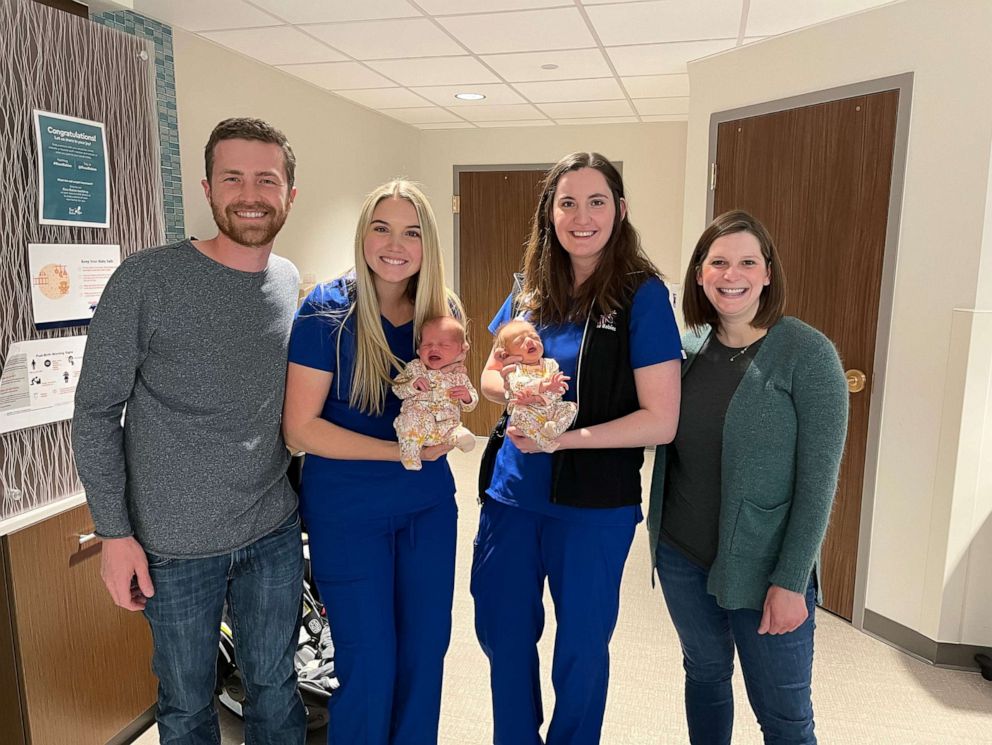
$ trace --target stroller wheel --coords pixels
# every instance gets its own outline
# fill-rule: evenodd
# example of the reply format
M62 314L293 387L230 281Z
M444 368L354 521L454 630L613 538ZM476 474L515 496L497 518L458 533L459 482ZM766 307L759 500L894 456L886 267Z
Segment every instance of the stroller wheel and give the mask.
M304 704L307 724L306 725L308 731L314 731L326 727L329 721L329 713L326 705L322 703L304 700Z

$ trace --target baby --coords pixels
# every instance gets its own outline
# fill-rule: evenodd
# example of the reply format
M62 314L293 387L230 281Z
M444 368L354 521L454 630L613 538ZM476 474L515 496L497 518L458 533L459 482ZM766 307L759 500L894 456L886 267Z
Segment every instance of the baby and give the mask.
M508 365L505 377L508 387L509 425L517 427L525 436L535 441L542 451L550 453L557 449L556 439L569 428L576 415L577 407L575 403L561 400L567 388L568 377L561 373L556 360L543 357L543 344L537 331L531 323L520 319L507 322L498 330L494 345L504 359L519 357L521 362Z
M448 443L466 452L475 447L475 436L461 424L461 412L474 410L478 402L478 395L461 364L469 347L464 326L455 318L447 316L431 319L423 324L417 359L412 360L395 380L391 390L402 400L401 412L394 422L400 447L402 465L409 470L420 470L422 466L420 456L421 447Z

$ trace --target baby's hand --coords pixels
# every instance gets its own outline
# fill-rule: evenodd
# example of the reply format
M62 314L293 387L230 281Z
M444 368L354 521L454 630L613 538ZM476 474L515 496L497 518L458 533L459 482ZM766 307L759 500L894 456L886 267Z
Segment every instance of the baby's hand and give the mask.
M466 385L457 385L451 387L448 391L448 395L450 399L460 401L466 404L471 403L471 395Z
M431 387L429 382L426 377L421 376L413 381L412 386L415 390L422 392L426 392L430 391Z
M568 389L567 381L571 379L560 371L555 373L546 381L542 382L540 389L541 391L557 395L563 395Z
M521 391L509 399L509 402L515 406L544 405L547 403L546 399L542 396L534 392Z

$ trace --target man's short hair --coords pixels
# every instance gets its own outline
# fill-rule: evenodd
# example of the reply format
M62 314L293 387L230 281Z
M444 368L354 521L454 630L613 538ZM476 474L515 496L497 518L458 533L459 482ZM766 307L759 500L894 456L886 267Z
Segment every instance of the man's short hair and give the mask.
M212 176L214 150L218 142L234 139L254 140L278 145L283 151L285 171L289 190L294 187L296 159L285 135L279 130L259 119L251 118L229 118L218 123L213 130L205 147L205 167L206 177L209 183Z

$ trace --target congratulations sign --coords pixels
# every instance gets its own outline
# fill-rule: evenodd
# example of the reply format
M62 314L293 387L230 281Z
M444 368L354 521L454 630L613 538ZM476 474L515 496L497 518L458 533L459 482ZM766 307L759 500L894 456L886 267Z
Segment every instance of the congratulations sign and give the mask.
M34 110L39 172L39 220L41 224L108 228L109 224L109 177L104 123Z

